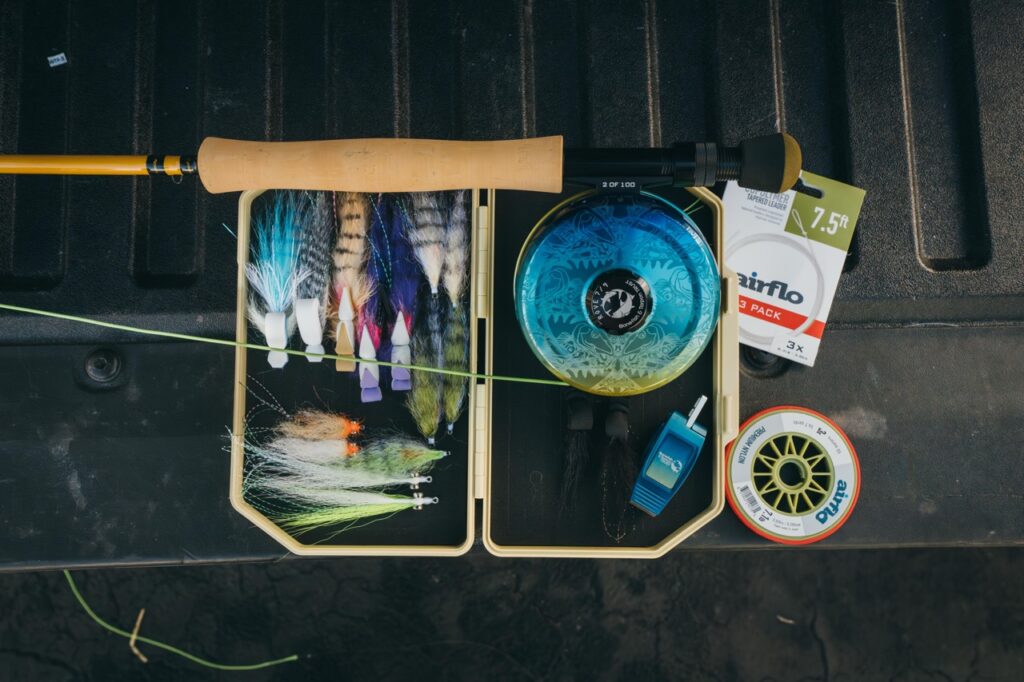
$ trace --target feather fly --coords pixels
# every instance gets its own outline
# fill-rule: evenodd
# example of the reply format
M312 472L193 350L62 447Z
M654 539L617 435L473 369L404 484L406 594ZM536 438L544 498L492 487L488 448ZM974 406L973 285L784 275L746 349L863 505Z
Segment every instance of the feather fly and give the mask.
M444 256L442 281L452 306L457 307L465 291L468 275L469 253L469 241L467 211L467 194L464 190L454 193L445 232Z
M402 436L393 436L369 441L363 446L359 454L363 465L369 469L389 472L393 474L404 473L408 475L421 474L429 471L437 461L447 456L447 452L427 447L416 441Z
M275 429L278 434L289 437L308 440L327 440L336 439L345 440L352 436L356 436L363 431L363 426L361 421L339 414L313 410L300 410L289 419L282 421Z
M637 513L636 508L629 504L630 495L639 473L638 459L629 442L628 405L619 401L610 405L605 425L606 439L600 477L602 493L602 523L605 534L616 543L621 542L636 526Z
M352 444L341 441L300 441L285 438L271 441L264 445L250 447L250 454L259 461L262 487L286 493L291 489L316 490L364 489L371 488L382 490L401 485L417 486L427 482L425 475L433 465L444 453L424 450L418 453L403 454L401 446L385 445L386 449L399 449L397 456L389 458L388 453L377 453L381 446L377 443L367 453L357 448L355 455L344 454Z
M344 193L336 201L336 211L338 216L339 230L333 254L333 285L335 301L335 315L337 323L334 329L337 355L352 356L356 355L356 331L359 314L371 293L366 283L366 272L368 253L366 246L368 219L368 209L365 195L357 193ZM338 371L355 371L355 361L339 360L335 362Z
M566 420L563 442L563 467L559 498L559 513L564 514L574 511L580 487L590 459L590 437L593 426L593 407L591 399L585 394L579 391L572 391L565 399Z
M412 385L406 396L406 404L420 432L430 445L434 443L438 427L442 414L442 395L443 383L440 373L413 370L412 375ZM437 355L434 339L435 333L429 325L421 322L415 329L411 342L411 355L418 365L437 366ZM427 305L431 309L427 316L427 322L438 319L438 314L434 309L438 307L436 299L432 297L432 301ZM437 329L436 334L441 334Z
M308 274L297 286L295 309L295 314L300 333L306 345L306 351L312 353L323 353L323 332L326 322L331 276L331 249L334 238L335 220L332 195L325 192L303 193L300 201L305 204L304 219L300 233L299 254L299 269ZM319 362L320 358L309 357L310 362Z
M435 193L411 193L410 197L413 213L408 232L408 238L429 285L431 293L434 297L438 294L441 274L444 263L445 217L439 201L439 195Z
M439 294L440 279L444 263L445 217L437 193L412 193L410 197L412 216L407 232L409 240L430 289L425 320L421 319L415 328L411 342L411 354L415 364L438 368L443 366L443 350L442 309ZM411 390L407 396L407 405L421 433L430 444L434 443L438 425L443 415L442 395L443 381L438 373L418 371L413 373Z
M382 518L407 509L418 508L439 502L437 497L426 497L419 495L413 497L364 491L340 490L333 493L328 499L310 503L309 498L301 499L303 506L297 511L279 516L278 521L282 528L296 535L327 527L340 527L340 532L361 524L360 522L374 518Z
M298 287L309 274L300 269L300 242L299 233L303 217L301 207L291 192L276 192L266 210L257 218L253 227L253 241L250 261L246 266L246 275L251 289L248 301L248 316L256 328L263 334L268 346L277 349L284 349L296 326L293 307ZM287 354L276 350L268 353L268 362L275 368L283 367L287 362Z
M390 359L392 363L411 364L410 342L415 320L417 297L420 280L417 260L408 236L408 229L411 219L403 202L391 199L382 209L382 215L387 227L388 241L391 250L392 274L389 292L389 301L393 319L390 337L391 348ZM412 386L412 376L407 368L391 367L391 389L398 391L408 391Z
M389 315L389 302L388 295L391 289L393 274L392 254L385 216L387 209L384 196L380 195L376 200L369 201L370 223L367 241L368 259L366 283L371 293L361 313L358 333L360 358L374 359L378 357L385 339L384 335ZM358 370L360 381L362 402L373 402L383 399L380 387L380 367L372 363L361 363Z
M264 457L299 462L307 464L341 466L396 476L411 476L426 473L441 459L447 456L446 452L429 447L401 435L374 439L362 444L343 439L309 440L286 437L273 438L262 444L252 448Z
M444 330L443 352L444 368L466 371L469 365L468 350L467 313L463 300L466 288L469 263L469 238L465 191L455 193L445 232L443 283L451 306L447 325ZM454 425L464 408L468 385L468 378L455 375L444 375L442 394L444 413L449 434L453 433Z
M360 522L410 508L436 503L438 498L425 498L419 493L409 496L390 493L393 488L405 486L415 489L432 480L426 474L446 453L401 436L394 435L371 439L363 443L353 442L362 432L361 423L344 415L308 410L289 416L274 428L263 431L271 436L260 441L245 440L246 471L243 481L243 493L246 500L283 528L295 534L337 526L338 533Z

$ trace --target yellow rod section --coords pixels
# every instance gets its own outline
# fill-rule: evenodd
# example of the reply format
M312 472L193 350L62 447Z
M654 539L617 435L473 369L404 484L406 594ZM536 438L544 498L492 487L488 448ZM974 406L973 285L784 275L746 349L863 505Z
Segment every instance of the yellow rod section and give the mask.
M180 161L181 157L178 155L169 155L163 157L164 169L164 174L170 176L176 176L183 175Z
M67 175L148 175L147 164L147 156L143 155L16 155L0 155L0 174ZM169 174L181 174L177 161L174 165L178 172ZM177 160L179 157L169 157Z

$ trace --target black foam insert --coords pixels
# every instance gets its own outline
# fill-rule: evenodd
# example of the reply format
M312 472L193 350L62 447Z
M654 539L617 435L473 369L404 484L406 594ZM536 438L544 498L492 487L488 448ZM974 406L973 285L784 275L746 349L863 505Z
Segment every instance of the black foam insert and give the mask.
M383 400L375 403L360 403L360 388L356 372L336 372L333 359L314 364L299 356L292 356L284 369L270 369L264 351L248 351L247 406L251 429L269 428L282 420L281 413L266 404L274 404L292 415L302 407L342 413L363 420L364 432L360 439L398 433L417 440L422 440L405 405L405 392L390 391L390 369L380 367ZM449 451L450 455L439 461L429 473L434 478L431 483L422 485L420 491L427 497L437 496L440 503L417 510L404 510L390 516L373 518L359 522L339 533L339 527L330 527L307 533L297 538L305 544L360 545L413 545L458 546L466 540L468 528L467 510L469 437L467 411L457 421L452 435L448 435L443 423L438 430L436 447ZM429 290L424 279L420 289L420 311L425 310ZM271 194L266 192L252 204L254 216ZM250 341L263 344L261 336L250 325ZM291 348L303 348L297 332L291 340ZM388 492L411 495L409 488L396 488ZM331 345L325 337L325 349Z
M497 544L515 546L651 546L659 542L712 504L713 441L710 435L693 472L662 514L655 519L637 511L637 528L618 544L604 533L601 517L600 464L604 441L604 422L610 399L596 396L590 461L574 511L560 516L558 509L565 415L564 398L567 388L496 382L493 387L491 469L491 537ZM543 378L553 378L532 353L519 328L514 307L514 272L520 248L540 216L576 192L552 195L497 191L495 203L493 298L493 371L498 374ZM713 398L713 341L693 365L680 377L658 390L625 399L630 409L631 443L638 461L646 444L673 410L686 412L701 393ZM704 206L692 216L711 246L716 249L711 210ZM668 190L658 193L682 208L692 203L693 197L684 190ZM699 421L711 427L715 422L714 400L709 400Z

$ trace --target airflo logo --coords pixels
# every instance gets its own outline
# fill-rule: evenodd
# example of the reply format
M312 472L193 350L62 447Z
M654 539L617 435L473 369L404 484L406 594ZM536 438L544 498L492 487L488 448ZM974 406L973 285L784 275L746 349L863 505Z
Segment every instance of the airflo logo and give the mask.
M832 500L816 514L816 520L823 525L827 522L829 518L837 515L842 504L843 500L847 499L848 495L846 493L848 483L841 479L837 481L836 492Z
M769 282L758 279L758 272L752 272L749 276L742 273L737 273L740 286L749 290L764 294L784 300L795 305L802 303L804 300L804 295L798 291L789 289L788 283L777 280L773 280Z

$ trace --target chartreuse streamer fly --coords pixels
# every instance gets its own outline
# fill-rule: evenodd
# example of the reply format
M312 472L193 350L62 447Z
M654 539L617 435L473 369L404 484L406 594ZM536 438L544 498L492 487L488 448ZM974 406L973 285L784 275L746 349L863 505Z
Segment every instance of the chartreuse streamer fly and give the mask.
M268 431L271 435L257 439L246 438L244 444L247 465L243 480L243 494L247 502L285 530L295 535L332 526L340 533L358 522L436 503L439 499L418 493L412 495L398 494L394 490L404 487L415 490L432 480L427 474L446 453L405 437L392 435L361 441L362 428L359 422L343 415L305 411Z
M443 360L445 368L469 369L467 309L463 304L469 268L469 239L465 192L457 192L454 198L445 232L445 258L442 279L450 304L448 323L444 330L444 343ZM452 434L454 426L464 407L469 381L460 377L448 375L443 378L442 399L448 434Z

